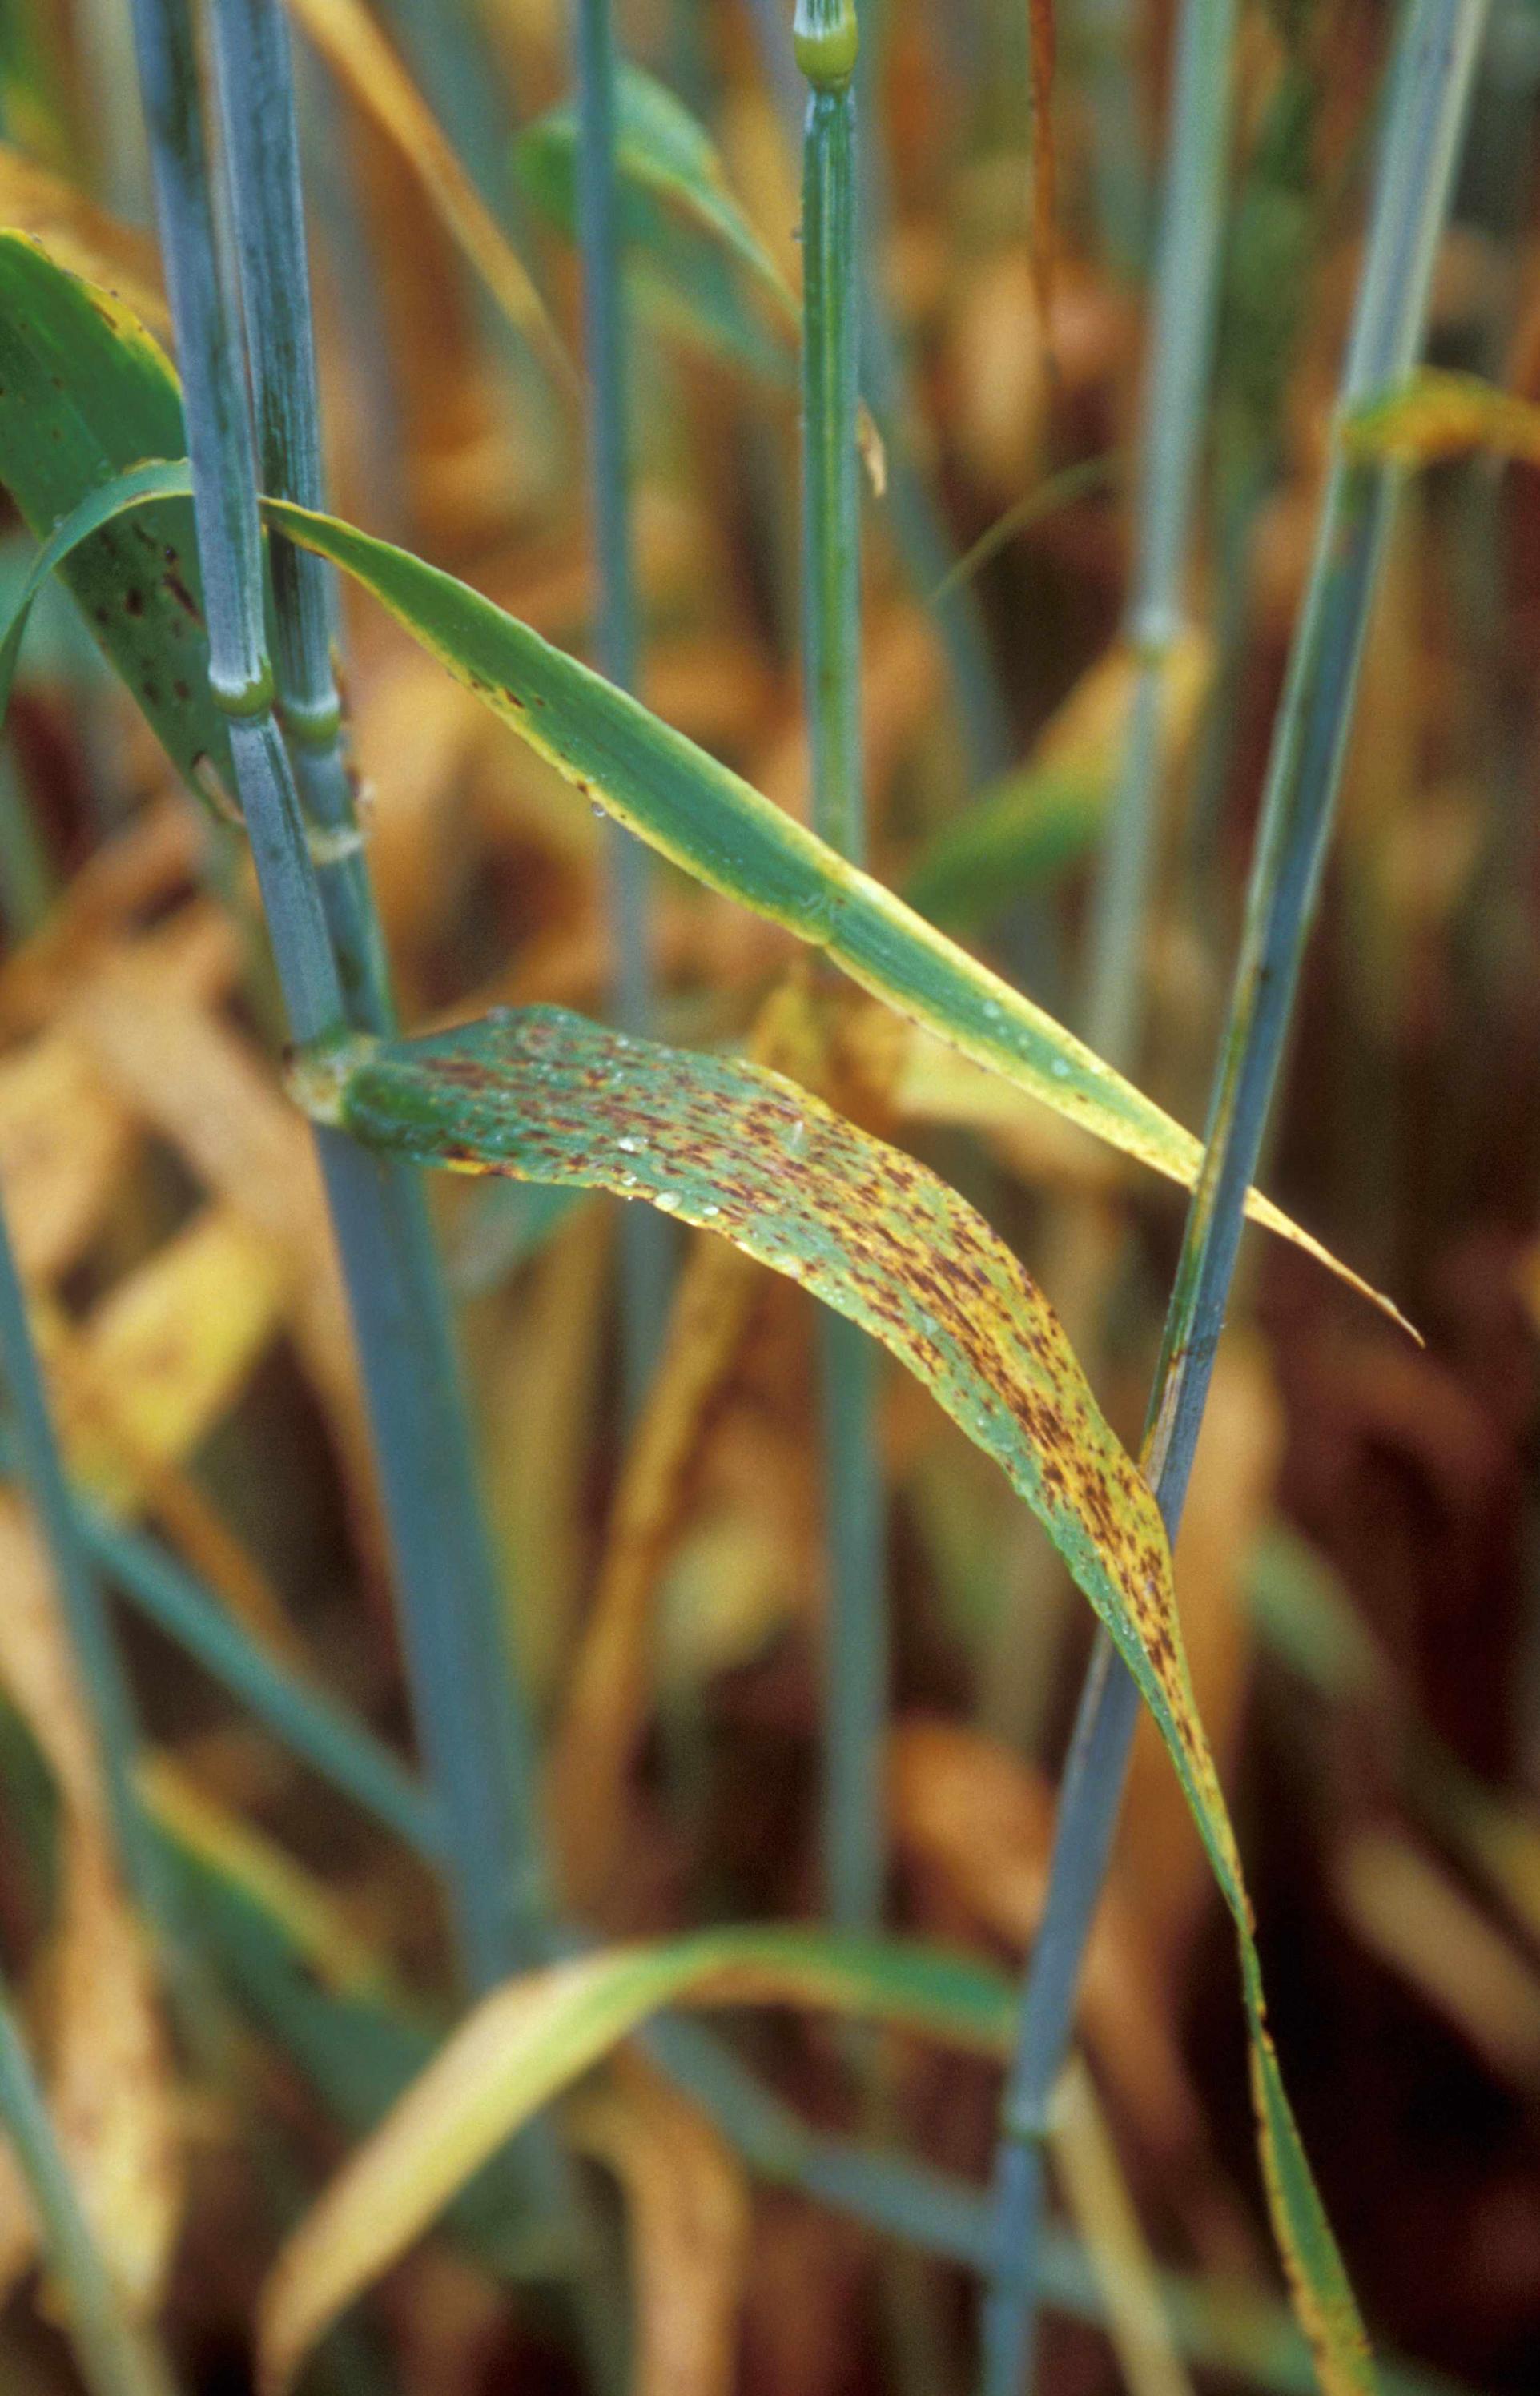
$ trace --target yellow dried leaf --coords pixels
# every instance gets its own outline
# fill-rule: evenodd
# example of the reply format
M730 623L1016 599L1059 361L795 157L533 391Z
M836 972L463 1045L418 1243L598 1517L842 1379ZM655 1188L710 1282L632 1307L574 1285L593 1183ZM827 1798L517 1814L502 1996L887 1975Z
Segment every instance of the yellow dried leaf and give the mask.
M99 1228L117 1191L133 1147L132 1125L79 1042L61 1032L50 1032L0 1062L0 1176L19 1264L28 1279L51 1280L77 1260Z
M94 1741L45 1554L27 1515L16 1500L0 1498L0 1677L53 1771L61 1804L61 1907L52 1936L43 2044L50 2100L61 2148L86 2214L126 2302L142 2315L153 2308L162 2291L180 2216L182 2190L177 2101L146 1941L115 1871ZM30 2259L33 2241L26 2200L6 2157L0 2157L0 2286Z
M164 337L169 330L168 313L162 296L154 246L145 235L92 205L73 184L47 171L9 143L0 143L0 223L32 235L60 265L120 297L147 326Z
M148 1493L156 1466L188 1458L237 1398L275 1330L285 1291L285 1272L271 1244L228 1209L208 1208L165 1245L101 1302L69 1348L62 1381L64 1429L73 1467L80 1483L113 1511L133 1511Z
M620 2184L629 2209L636 2342L631 2396L729 2396L735 2381L737 2326L749 2253L750 2193L742 2168L709 2121L636 2056L623 2049L604 2071L571 2098L564 2111L579 2146L610 2169Z

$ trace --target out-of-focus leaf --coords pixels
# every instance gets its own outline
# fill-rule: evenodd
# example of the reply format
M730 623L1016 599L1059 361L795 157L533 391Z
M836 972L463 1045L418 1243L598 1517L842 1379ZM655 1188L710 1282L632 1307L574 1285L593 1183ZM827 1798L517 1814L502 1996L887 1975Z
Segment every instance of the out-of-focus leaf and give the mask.
M905 896L915 908L943 925L964 928L990 921L1028 891L1061 874L1089 854L1099 832L1109 797L1106 778L1077 777L1029 766L991 785L927 844L904 878Z
M1509 393L1475 376L1424 367L1400 387L1366 401L1344 421L1342 438L1348 455L1418 467L1480 450L1540 464L1540 406Z
M1433 1859L1393 1832L1366 1830L1354 1834L1336 1861L1335 1881L1342 1910L1362 1940L1457 2027L1492 2067L1530 2092L1540 2091L1540 1974Z
M282 2252L259 2308L259 2352L263 2388L272 2396L288 2388L310 2349L330 2322L435 2218L447 2201L517 2127L661 2007L672 2004L770 2003L823 2008L867 2017L986 2054L1002 2054L1010 2037L1013 2000L1002 1977L929 1950L792 1928L710 1930L668 1942L610 1950L510 1982L476 2006L372 2137L358 2150Z
M84 1486L112 1511L133 1511L144 1500L156 1466L191 1455L238 1394L277 1325L285 1279L270 1245L226 1209L210 1209L166 1244L98 1306L82 1334L68 1336L62 1393L65 1433L73 1470Z
M104 290L68 273L24 233L0 231L0 477L31 530L43 540L93 492L149 459L182 458L186 446L177 382L166 357L129 309ZM189 502L170 498L95 531L60 567L96 638L182 775L196 788L205 759L226 792L233 788L226 727L209 695L201 590Z
M776 1074L668 1051L549 1009L530 1009L418 1043L350 1042L301 1060L293 1084L311 1111L372 1144L459 1169L599 1184L716 1231L811 1290L887 1345L1002 1470L1039 1517L1120 1650L1162 1731L1238 1933L1265 2180L1294 2297L1333 2393L1371 2385L1367 2348L1354 2300L1288 2106L1265 2017L1260 1967L1234 1838L1183 1657L1163 1527L1150 1491L1106 1426L1056 1320L1009 1251L955 1191Z
M624 194L646 194L711 236L720 248L746 270L769 305L795 339L799 321L798 301L730 190L724 167L710 134L668 87L635 65L623 60L617 74L615 166ZM548 113L520 135L516 153L520 171L533 195L556 214L568 232L575 226L578 160L577 111L570 102ZM644 233L647 219L635 225L622 219L631 238Z
M1072 2057L1054 2094L1051 2130L1054 2162L1071 2216L1082 2238L1107 2304L1109 2333L1129 2396L1194 2396L1190 2377L1176 2350L1162 2298L1155 2264L1135 2211L1091 2076L1079 2057Z
M102 286L123 300L143 323L161 335L169 331L169 317L158 287L158 268L153 245L148 237L93 206L73 184L51 173L9 142L0 144L0 224L33 237L64 269Z
M1054 1818L1053 1790L1032 1766L985 1734L942 1721L910 1717L896 1723L890 1738L888 1781L894 1836L898 1852L916 1871L937 1876L973 1921L1025 1955L1036 1934L1046 1892ZM1111 1888L1097 1913L1082 1985L1081 2004L1088 2047L1153 2150L1170 2160L1194 2149L1201 2120L1141 1924L1121 1886Z
M1127 647L1118 643L1089 670L1043 729L1028 764L987 789L930 842L909 869L905 892L914 906L946 923L964 926L987 922L1033 884L1062 872L1084 855L1100 829L1120 759L1137 668ZM1211 646L1205 636L1190 629L1175 646L1162 667L1161 746L1167 769L1194 731L1211 676Z
M0 1676L51 1769L61 1805L60 1908L51 1943L43 2040L50 2102L61 2147L87 2216L126 2302L141 2315L153 2310L162 2291L180 2216L182 2179L176 2097L145 1937L116 1874L95 1743L44 1551L18 1501L0 1498ZM34 2242L30 2209L7 2154L0 2150L0 2281L7 2283L30 2259Z
M565 384L574 379L574 368L525 267L495 221L431 111L363 0L288 0L292 15L338 77L405 159L444 224L510 322L532 342Z
M1034 289L1045 350L1052 351L1052 321L1056 241L1056 155L1053 118L1057 45L1054 0L1029 0L1029 57L1031 100L1031 144L1032 155L1030 258Z
M708 2120L638 2057L621 2050L604 2072L571 2098L565 2112L578 2146L611 2169L622 2188L629 2212L636 2346L631 2382L633 2396L729 2396L735 2384L737 2323L749 2253L750 2199L743 2170Z
M570 1900L581 1910L591 1906L614 1857L624 1811L624 1773L645 1719L652 1631L650 1602L705 1418L737 1350L752 1306L757 1277L752 1258L730 1243L704 1238L694 1245L674 1297L667 1338L617 1493L595 1593L573 1675L551 1770L551 1817L561 1844ZM760 1064L805 1072L819 1044L805 993L796 984L777 993L756 1025L748 1052Z
M0 1061L0 1173L20 1263L27 1277L48 1281L78 1258L115 1194L133 1147L133 1128L125 1110L104 1085L81 1043L61 1031L47 1033Z

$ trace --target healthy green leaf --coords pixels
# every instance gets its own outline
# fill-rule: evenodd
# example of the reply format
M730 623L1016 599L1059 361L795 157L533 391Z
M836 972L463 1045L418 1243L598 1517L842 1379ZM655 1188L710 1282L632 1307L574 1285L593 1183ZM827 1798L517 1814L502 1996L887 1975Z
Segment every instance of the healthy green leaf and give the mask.
M545 1007L504 1012L432 1039L383 1044L358 1040L304 1057L292 1080L311 1112L374 1146L455 1169L607 1188L717 1233L809 1290L886 1345L1005 1472L1042 1523L1123 1657L1162 1732L1237 1929L1265 2182L1297 2308L1334 2389L1373 2387L1355 2304L1285 2096L1268 2030L1250 1909L1229 1819L1187 1674L1164 1528L1151 1491L1104 1421L1055 1315L1006 1246L963 1199L914 1160L869 1135L782 1076L748 1064L684 1055ZM434 2207L457 2182L451 2166L469 2125L441 2121L441 2083L418 2116L441 2160L421 2164ZM323 2232L300 2280L322 2283L356 2230ZM566 1992L549 2035L567 2036L566 2003L581 2017L586 1999ZM393 2151L382 2178L406 2203L401 2156Z
M406 2247L515 2129L648 2017L668 2004L768 2002L827 2008L915 2030L972 2050L1002 2056L1007 2051L1013 2015L1011 1992L1002 1977L975 1963L897 1943L850 1940L796 1928L711 1930L668 1942L611 1950L512 1981L482 2002L334 2183L284 2250L262 2299L259 2326L259 2379L271 2396L286 2389L316 2339L347 2304Z
M89 495L148 459L183 458L186 443L177 380L163 353L126 307L107 292L61 269L29 235L0 231L0 477L31 530L43 541ZM201 586L189 503L173 499L141 509L126 524L105 520L60 566L89 626L179 769L196 789L212 774L226 792L233 787L226 729L208 690Z

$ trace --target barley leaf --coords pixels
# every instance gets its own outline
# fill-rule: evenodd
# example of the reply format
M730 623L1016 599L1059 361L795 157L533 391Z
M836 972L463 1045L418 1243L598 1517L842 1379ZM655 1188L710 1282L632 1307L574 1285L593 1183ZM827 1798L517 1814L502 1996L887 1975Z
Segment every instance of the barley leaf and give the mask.
M825 952L855 980L904 1016L1122 1152L1188 1188L1196 1179L1200 1143L1046 1013L688 739L453 576L332 517L264 499L266 523L345 568L451 672L567 780L691 875ZM94 414L111 420L113 399L156 393L158 431L170 431L165 400L176 398L171 369L139 326L20 237L0 234L0 305L19 262L28 296L27 353L58 360L59 381L72 396L78 374ZM61 571L93 556L90 606L116 636L113 600L125 612L125 587L92 544L111 540L119 576L132 574L143 547L115 526L93 531ZM203 755L228 755L204 681L190 685L192 717L174 717L163 737L185 772ZM1255 1191L1247 1213L1310 1254L1398 1321L1396 1310ZM79 457L73 488L56 479L37 512L45 534L108 478L100 447ZM31 474L38 440L0 400L0 483L19 491ZM126 678L158 732L165 720L163 686L125 651ZM159 582L128 585L148 610L166 595ZM188 626L187 659L206 673L200 623L195 652ZM127 492L124 509L143 506L142 493ZM169 476L163 489L191 487Z
M920 2031L969 2050L1003 2056L1011 2034L1011 1995L1005 1980L985 1967L923 1949L790 1928L710 1930L667 1942L609 1950L511 1982L481 2003L339 2177L284 2250L264 2296L259 2327L261 2386L268 2396L281 2396L324 2328L422 2230L515 2128L654 2013L677 2003L771 2002L830 2009Z
M60 267L29 235L0 231L0 477L30 529L43 541L84 499L147 459L182 458L186 446L177 381L161 350L127 308L107 292ZM208 691L200 579L188 500L167 499L140 508L126 522L101 520L59 566L94 634L180 772L197 788L203 758L226 789L232 787L226 730Z
M292 1079L312 1112L375 1147L458 1170L603 1187L722 1235L771 1269L791 1277L885 1344L1002 1469L1039 1518L1123 1657L1162 1732L1238 1932L1264 2178L1297 2308L1334 2389L1372 2385L1354 2302L1285 2097L1270 2040L1250 1911L1231 1826L1190 1687L1175 1608L1169 1548L1152 1492L1105 1422L1055 1316L1007 1247L966 1202L917 1161L878 1140L782 1076L754 1065L694 1056L613 1032L558 1008L511 1009L432 1039L352 1043L304 1058ZM434 2206L457 2181L426 2171ZM434 2139L445 2134L437 2097L424 2115ZM411 2179L395 2153L385 2181ZM586 1994L563 2000L586 2019Z

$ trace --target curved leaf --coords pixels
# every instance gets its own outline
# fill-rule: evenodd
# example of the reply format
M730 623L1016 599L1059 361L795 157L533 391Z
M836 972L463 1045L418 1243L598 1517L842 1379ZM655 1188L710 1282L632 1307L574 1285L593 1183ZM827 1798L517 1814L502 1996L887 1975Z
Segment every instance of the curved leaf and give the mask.
M25 233L0 230L0 477L31 530L43 541L90 495L148 459L182 458L186 445L177 380L162 351L125 305L61 267ZM127 524L102 520L59 567L100 646L126 684L174 763L194 789L203 786L209 768L227 791L233 787L226 727L209 695L201 586L189 502L172 498L142 508Z
M683 735L452 576L335 519L270 499L261 502L268 523L346 569L462 682L573 785L696 879L793 932L895 1008L1114 1147L1189 1188L1201 1152L1196 1139L1047 1014ZM1255 1191L1247 1213L1307 1251L1398 1321L1398 1311Z
M921 1164L866 1133L793 1083L762 1067L687 1054L618 1034L555 1007L506 1012L432 1039L347 1046L304 1059L293 1081L309 1111L374 1146L465 1170L604 1187L719 1233L762 1263L791 1277L888 1346L1004 1471L1043 1523L1080 1586L1112 1633L1165 1733L1219 1872L1239 1891L1233 1845L1188 1687L1172 1600L1169 1552L1151 1491L1105 1422L1051 1309L1005 1245L966 1202Z
M1283 2090L1268 2029L1250 1910L1229 1819L1187 1674L1164 1528L1150 1490L1103 1419L1055 1316L1011 1253L964 1199L923 1167L765 1068L684 1054L604 1029L554 1007L504 1012L432 1039L383 1044L358 1040L302 1058L293 1085L312 1113L377 1147L456 1169L602 1186L720 1234L869 1330L917 1376L1032 1507L1122 1653L1165 1740L1239 1937L1254 2098L1269 2206L1298 2310L1333 2389L1374 2386L1357 2309ZM580 2024L587 2000L570 1999Z
M667 87L633 64L623 60L617 71L615 161L628 236L647 241L657 231L657 219L634 205L639 198L654 199L675 217L698 229L744 269L794 341L800 335L797 299L730 191L719 154L708 132ZM578 131L576 108L567 102L526 127L514 148L520 177L537 203L567 232L576 224Z
M828 2008L917 2031L969 2050L1002 2057L1007 2052L1013 2018L1012 1992L1003 1977L974 1963L896 1942L856 1941L797 1927L712 1930L662 1943L619 1947L509 1982L479 2004L337 2179L285 2248L264 2294L259 2322L259 2380L268 2396L280 2396L329 2322L431 2222L452 2196L523 2123L654 2013L674 2003L775 2003Z

